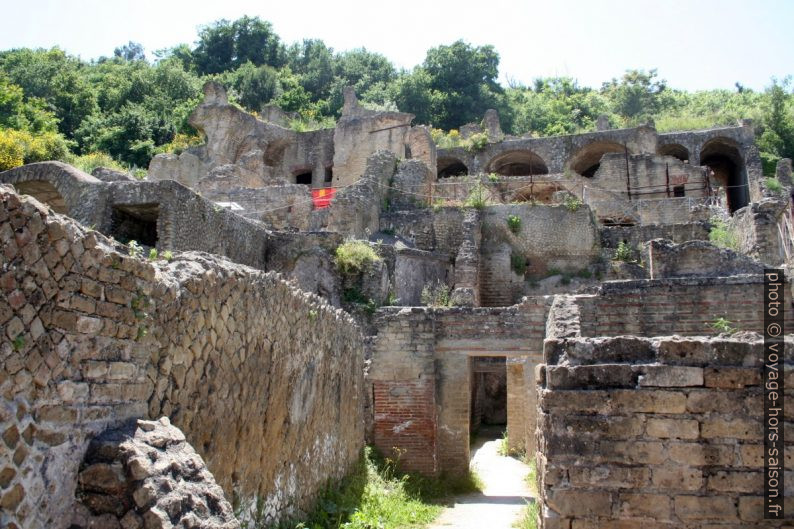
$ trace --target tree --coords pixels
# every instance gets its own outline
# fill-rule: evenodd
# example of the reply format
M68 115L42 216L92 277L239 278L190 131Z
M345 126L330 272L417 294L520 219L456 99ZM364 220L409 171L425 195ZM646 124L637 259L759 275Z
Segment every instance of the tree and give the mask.
M236 69L248 61L257 66L265 64L278 68L284 65L286 61L285 49L278 36L273 30L271 24L256 17L245 16L232 22L223 19L200 29L197 45L192 54L195 67L200 75L213 74Z
M146 59L143 46L139 43L129 41L129 43L114 49L114 56L121 59L129 62L136 61L145 61Z
M256 66L248 61L229 75L229 83L237 93L239 102L246 108L253 111L260 111L262 107L278 95L280 87L279 72L275 69L266 65Z
M615 79L603 84L602 91L612 102L613 110L618 114L629 120L650 116L659 112L664 104L663 97L666 93L666 81L662 79L656 80L658 70L652 69L647 72L643 70L628 70L619 81Z
M422 67L430 78L430 89L444 97L433 97L432 121L434 126L449 129L457 127L468 122L479 121L487 109L498 106L498 100L503 91L496 81L498 75L499 55L491 45L476 47L459 40L451 45L443 45L429 50Z
M326 46L322 40L316 39L305 39L300 43L293 44L288 51L288 64L292 72L297 75L300 84L311 96L315 100L324 99L328 97L331 84L334 78L335 60L333 49Z

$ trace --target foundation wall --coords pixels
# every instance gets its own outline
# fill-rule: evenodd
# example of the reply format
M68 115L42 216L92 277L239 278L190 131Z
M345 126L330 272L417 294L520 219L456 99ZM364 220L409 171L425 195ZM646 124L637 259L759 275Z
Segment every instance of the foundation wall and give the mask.
M546 364L538 370L538 466L541 528L547 529L648 527L653 529L708 528L766 528L786 526L782 521L763 520L763 388L761 384L763 344L756 334L744 339L664 338L654 340L631 338L549 340L546 344ZM794 388L794 341L786 343L785 387ZM787 439L785 451L786 467L791 468L794 441ZM786 509L794 508L792 497L785 497ZM786 472L787 485L794 474ZM786 399L794 391L786 389ZM787 431L793 423L785 421Z

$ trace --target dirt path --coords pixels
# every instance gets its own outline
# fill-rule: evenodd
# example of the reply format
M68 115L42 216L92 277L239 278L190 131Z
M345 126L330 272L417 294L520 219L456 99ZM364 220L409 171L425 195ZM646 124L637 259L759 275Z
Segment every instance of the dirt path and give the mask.
M530 468L516 459L498 455L499 440L479 438L472 447L473 456L471 464L486 485L482 493L462 495L454 498L454 505L446 508L435 522L428 529L509 529L518 520L523 509L532 494L524 480Z

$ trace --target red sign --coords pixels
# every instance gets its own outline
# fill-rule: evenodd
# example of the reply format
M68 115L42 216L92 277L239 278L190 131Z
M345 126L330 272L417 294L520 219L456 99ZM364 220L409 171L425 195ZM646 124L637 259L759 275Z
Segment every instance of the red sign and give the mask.
M334 188L323 188L319 189L311 189L312 197L315 209L320 209L328 207L335 193L336 189Z
M671 175L670 178L670 183L673 185L677 185L684 184L688 183L688 175L684 174L681 174L677 175Z

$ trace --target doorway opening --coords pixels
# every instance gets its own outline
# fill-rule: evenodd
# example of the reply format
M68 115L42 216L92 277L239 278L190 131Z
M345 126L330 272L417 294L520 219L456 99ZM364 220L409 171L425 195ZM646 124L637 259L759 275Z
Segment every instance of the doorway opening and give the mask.
M470 445L480 438L496 439L504 437L507 426L507 381L506 358L502 356L476 356L471 358L470 371L471 404L470 409Z

